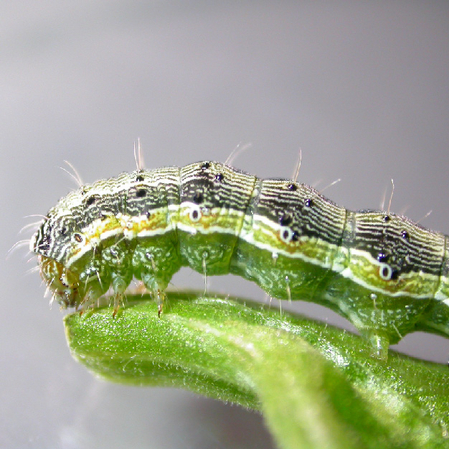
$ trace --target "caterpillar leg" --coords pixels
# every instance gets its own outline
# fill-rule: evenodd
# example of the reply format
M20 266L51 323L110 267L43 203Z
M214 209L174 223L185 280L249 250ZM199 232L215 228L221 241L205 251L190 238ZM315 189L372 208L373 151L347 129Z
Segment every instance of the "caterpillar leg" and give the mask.
M206 297L207 295L208 288L207 267L207 260L209 256L208 252L206 250L202 255L202 265L203 271L204 289L203 296Z
M404 336L416 330L416 325L428 305L428 300L402 296L397 297L371 290L354 282L348 278L339 275L330 277L325 286L324 298L328 301L328 306L333 307L342 315L348 318L369 344L372 355L379 360L387 360L389 345L398 343Z
M116 316L120 308L120 306L124 306L124 299L125 295L124 293L131 281L131 275L120 275L118 274L113 276L112 281L112 288L114 293L113 296L114 300L114 304L113 319Z
M381 332L374 330L368 330L363 332L362 331L362 335L369 344L371 349L371 356L379 360L383 361L387 361L388 357L388 353L390 342L388 336Z
M122 293L117 293L114 293L114 302L113 317L114 319L119 311L121 305L124 306L124 294Z
M166 299L166 295L164 291L160 289L156 289L156 290L157 291L153 292L153 296L157 299L156 300L158 307L158 318L160 318L163 311L164 300Z
M94 287L96 286L91 286L84 295L83 300L79 303L78 308L80 315L86 312L88 313L94 310L97 303L104 292L100 289Z
M142 272L141 279L146 288L150 293L153 299L155 299L158 307L158 317L160 317L163 311L163 307L166 296L165 292L166 285L161 285L162 283L157 281L155 277L151 272L146 271Z

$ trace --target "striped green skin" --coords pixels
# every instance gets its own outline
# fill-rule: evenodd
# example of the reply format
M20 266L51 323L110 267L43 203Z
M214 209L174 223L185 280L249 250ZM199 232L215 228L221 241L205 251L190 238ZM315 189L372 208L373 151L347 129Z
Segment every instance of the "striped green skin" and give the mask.
M139 279L161 301L165 290L174 273L184 265L207 275L236 274L255 282L271 296L281 299L300 299L328 306L350 320L369 341L378 357L385 358L389 344L396 343L406 334L418 329L449 336L449 252L446 236L423 228L404 217L377 211L349 211L331 202L309 186L286 180L262 180L217 162L198 162L182 168L172 167L149 171L141 170L84 186L62 198L51 211L31 240L31 250L38 255L41 274L56 300L64 306L91 307L111 286L115 294L117 306L133 277Z

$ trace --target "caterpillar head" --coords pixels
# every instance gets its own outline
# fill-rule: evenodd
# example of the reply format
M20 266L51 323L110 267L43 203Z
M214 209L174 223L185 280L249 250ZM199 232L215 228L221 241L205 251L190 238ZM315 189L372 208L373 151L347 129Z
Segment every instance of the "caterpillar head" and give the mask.
M69 211L65 213L54 213L50 212L39 228L32 237L30 243L30 251L36 254L53 259L58 262L65 263L68 257L71 253L71 249L79 238L76 232L77 228L77 224L75 219Z
M64 307L71 307L76 305L79 301L77 275L72 272L66 265L67 258L72 253L72 249L77 239L76 224L74 217L70 214L53 214L50 212L39 228L32 237L30 241L30 251L38 255L38 262L41 276L47 287L53 294L53 298Z

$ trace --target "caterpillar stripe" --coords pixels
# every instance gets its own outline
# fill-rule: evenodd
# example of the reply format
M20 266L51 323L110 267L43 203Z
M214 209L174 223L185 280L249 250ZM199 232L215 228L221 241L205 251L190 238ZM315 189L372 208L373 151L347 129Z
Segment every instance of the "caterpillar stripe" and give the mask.
M30 242L31 251L37 254L41 275L56 300L65 307L90 308L111 286L118 306L125 290L133 278L141 280L149 291L160 299L174 274L183 266L211 275L236 274L255 282L271 296L279 299L306 300L327 306L349 319L370 342L375 353L382 358L386 357L389 345L397 342L408 333L419 330L449 336L449 253L447 236L424 228L405 217L381 211L350 211L338 206L311 187L290 180L260 179L221 163L208 161L195 163L182 167L168 167L149 171L142 169L86 185L62 198L49 212Z

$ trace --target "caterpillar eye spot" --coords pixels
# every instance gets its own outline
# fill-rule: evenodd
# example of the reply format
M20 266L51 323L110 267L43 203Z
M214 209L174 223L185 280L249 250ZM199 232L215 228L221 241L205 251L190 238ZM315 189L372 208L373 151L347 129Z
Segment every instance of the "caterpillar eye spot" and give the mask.
M205 162L201 165L201 169L204 170L208 170L210 168L210 164L209 162Z
M145 178L143 177L145 176L139 175L137 177L136 175L135 182L143 182Z
M410 236L408 232L404 230L402 230L401 233L401 237L406 240L408 241L410 238Z
M138 198L142 198L146 196L147 192L145 189L138 189L136 192L136 197Z
M297 185L293 183L289 183L288 185L287 183L287 189L291 191L296 191L298 189Z
M216 180L214 181L221 182L222 182L224 178L224 175L221 173L217 173L219 174L216 174L214 178Z
M286 243L290 243L290 242L292 239L294 234L292 230L289 228L281 228L280 233L281 240Z
M392 280L393 272L392 268L389 265L385 264L381 264L380 268L379 269L379 274L382 279L386 281Z
M304 200L304 205L307 207L312 207L313 205L313 200L309 198Z
M382 216L384 217L382 218L385 223L389 222L391 219L392 218L388 215L384 215L386 216Z
M202 214L200 210L198 208L194 208L196 209L191 210L189 215L192 222L198 222L201 218Z

